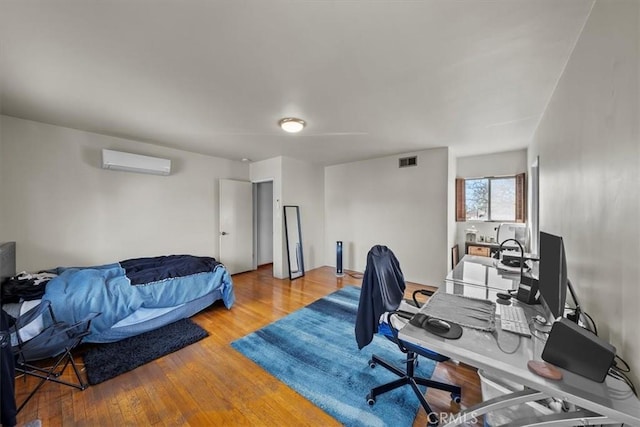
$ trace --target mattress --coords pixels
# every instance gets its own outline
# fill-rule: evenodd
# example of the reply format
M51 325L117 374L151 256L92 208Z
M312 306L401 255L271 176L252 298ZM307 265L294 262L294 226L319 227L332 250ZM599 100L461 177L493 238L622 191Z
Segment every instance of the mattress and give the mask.
M213 258L188 255L171 255L165 256L125 260L118 263L87 267L59 267L49 272L59 274L48 282L42 298L51 302L51 308L57 320L72 324L92 313L101 313L91 323L90 334L84 338L84 342L103 343L112 342L140 334L193 315L220 299L229 310L235 301L232 279L225 267ZM23 315L31 308L38 305L40 300L33 300L5 307L13 317ZM28 335L36 334L51 321L48 313L23 332ZM2 262L3 278L15 275L15 257L8 262ZM0 248L3 254L10 249L15 253L15 245L2 244ZM0 260L7 258L4 254Z

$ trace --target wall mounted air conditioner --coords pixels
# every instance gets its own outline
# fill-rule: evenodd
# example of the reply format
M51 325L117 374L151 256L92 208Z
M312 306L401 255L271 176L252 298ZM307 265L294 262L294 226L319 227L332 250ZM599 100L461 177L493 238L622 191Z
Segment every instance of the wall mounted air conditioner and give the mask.
M169 175L171 171L171 160L134 154L104 149L102 151L102 168L106 169L126 171L150 174L163 175Z

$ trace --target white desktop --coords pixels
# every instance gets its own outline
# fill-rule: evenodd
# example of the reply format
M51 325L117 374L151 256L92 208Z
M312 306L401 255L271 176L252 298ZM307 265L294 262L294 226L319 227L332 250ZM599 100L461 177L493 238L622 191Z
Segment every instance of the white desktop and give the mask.
M546 343L548 328L534 326L530 337L519 335L501 329L498 316L495 331L490 333L464 327L463 334L458 340L449 340L434 335L422 329L409 324L400 330L399 338L417 344L472 366L495 377L523 385L526 389L489 400L464 411L445 425L452 426L461 424L477 416L496 410L523 403L531 402L546 398L561 400L575 406L579 410L539 416L517 422L514 425L532 425L539 422L546 423L540 425L568 426L585 423L594 424L622 423L640 426L640 403L627 384L609 376L602 384L561 368L563 377L559 382L544 378L532 372L527 365L530 360L543 362L541 356ZM438 291L495 301L498 293L517 289L520 279L519 275L504 275L499 273L494 264L494 260L489 258L466 255L445 280ZM542 305L529 305L521 303L513 298L513 305L523 309L529 326L535 325L534 317L541 315L546 319L553 319L552 314Z

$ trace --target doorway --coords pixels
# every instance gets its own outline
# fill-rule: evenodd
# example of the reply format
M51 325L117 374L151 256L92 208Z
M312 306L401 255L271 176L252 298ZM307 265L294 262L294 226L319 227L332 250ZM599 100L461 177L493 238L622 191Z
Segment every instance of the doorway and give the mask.
M262 182L254 183L254 233L255 231L254 240L254 267L256 268L273 264L273 216L274 212L273 207L273 181L266 181Z
M253 261L253 227L252 214L254 210L253 205L253 188L251 182L228 179L219 179L219 257L231 275L251 270L255 268Z

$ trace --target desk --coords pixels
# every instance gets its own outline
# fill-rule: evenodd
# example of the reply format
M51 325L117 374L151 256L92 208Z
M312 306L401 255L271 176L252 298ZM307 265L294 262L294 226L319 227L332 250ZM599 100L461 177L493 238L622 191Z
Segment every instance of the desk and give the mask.
M517 288L520 275L519 269L498 270L495 265L498 260L481 256L466 255L445 278L445 284L450 285L474 285L479 288L504 292ZM465 292L473 292L473 288L469 288ZM460 289L463 291L464 286Z
M553 397L572 403L583 409L576 412L561 413L521 420L513 425L530 425L540 421L548 421L555 426L566 425L623 423L640 427L640 402L623 382L608 376L604 383L599 383L562 369L563 379L559 381L548 380L532 373L527 367L528 360L542 361L541 356L546 340L544 334L534 334L530 339L500 330L498 317L495 333L488 333L465 327L460 340L449 340L436 336L410 324L403 327L399 332L400 339L425 347L500 377L525 385L526 389L483 402L458 414L447 426L454 426L490 411L522 403ZM494 293L517 287L518 276L501 276L488 258L465 256L440 287L438 291L494 300ZM541 305L531 306L521 304L529 320L538 313L545 314Z

